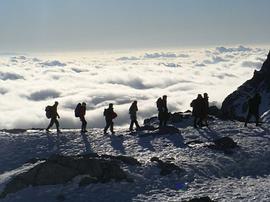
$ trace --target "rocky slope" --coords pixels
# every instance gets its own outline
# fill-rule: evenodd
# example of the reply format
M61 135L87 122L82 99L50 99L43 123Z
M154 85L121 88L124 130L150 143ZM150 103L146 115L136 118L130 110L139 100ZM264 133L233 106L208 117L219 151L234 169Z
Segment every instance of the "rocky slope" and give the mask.
M260 107L260 115L267 111L270 107L270 53L269 51L267 58L263 64L260 71L255 70L252 78L244 83L235 91L225 98L224 102L223 100L221 111L224 118L232 119L236 119L242 121L244 120L248 109L247 100L251 97L256 93L260 93L262 97L262 101Z

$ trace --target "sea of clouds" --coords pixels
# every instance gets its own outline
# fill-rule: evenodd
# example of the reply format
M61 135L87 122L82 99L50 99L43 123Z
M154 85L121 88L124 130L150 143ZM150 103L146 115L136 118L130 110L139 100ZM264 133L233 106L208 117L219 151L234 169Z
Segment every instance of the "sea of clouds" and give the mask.
M129 123L128 109L133 100L138 100L138 115L141 123L143 119L157 114L156 103L157 98L165 94L168 96L168 107L171 112L189 110L191 101L200 93L208 92L210 101L220 106L224 98L245 81L252 77L254 70L259 69L266 57L268 50L261 47L249 47L240 46L236 47L220 47L204 49L168 50L126 51L51 54L0 54L0 93L1 99L0 128L43 128L47 126L49 120L45 117L45 106L53 104L56 99L59 103L60 125L64 128L75 128L80 127L80 121L74 117L74 109L78 102L87 102L87 113L88 127L104 127L103 111L111 102L115 104L114 108L118 115L115 126L123 126Z

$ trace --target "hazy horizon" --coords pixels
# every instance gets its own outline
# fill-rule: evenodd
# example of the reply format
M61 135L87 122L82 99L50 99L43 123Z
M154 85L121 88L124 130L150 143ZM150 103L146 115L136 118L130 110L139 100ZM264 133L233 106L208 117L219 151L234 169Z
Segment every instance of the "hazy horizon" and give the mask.
M221 0L217 1L211 0L170 0L166 1L160 0L112 0L108 1L102 0L72 0L68 1L60 0L56 1L52 0L41 1L33 0L1 0L0 5L0 11L1 15L0 22L1 31L0 36L0 52L63 52L103 50L155 49L171 48L202 47L206 48L210 46L255 45L260 46L270 44L270 29L268 21L270 17L270 1L266 0L255 1L251 0Z

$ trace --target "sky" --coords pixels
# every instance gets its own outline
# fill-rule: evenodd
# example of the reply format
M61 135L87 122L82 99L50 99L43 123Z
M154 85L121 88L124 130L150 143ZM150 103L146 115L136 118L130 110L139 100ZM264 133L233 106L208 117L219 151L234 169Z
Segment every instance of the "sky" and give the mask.
M34 52L99 50L106 49L129 49L187 47L199 47L238 44L244 45L257 44L263 45L270 44L270 28L269 24L270 14L269 10L270 6L270 0L0 0L0 52L12 52L23 51Z

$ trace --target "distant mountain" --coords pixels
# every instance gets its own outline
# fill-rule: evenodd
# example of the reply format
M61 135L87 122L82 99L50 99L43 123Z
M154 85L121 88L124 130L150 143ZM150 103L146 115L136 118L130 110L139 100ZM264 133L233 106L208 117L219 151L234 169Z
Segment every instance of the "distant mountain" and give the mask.
M266 60L263 64L260 71L255 70L252 78L244 83L235 91L226 97L222 104L221 112L223 117L229 119L236 119L242 121L245 119L247 113L248 107L247 100L251 97L256 93L260 93L262 97L262 101L260 107L260 114L262 114L270 109L270 52L269 52Z

